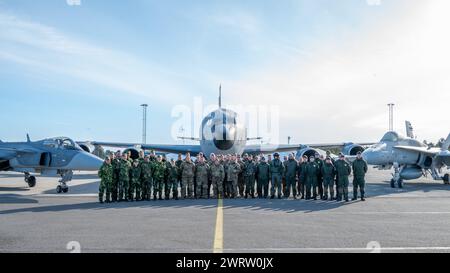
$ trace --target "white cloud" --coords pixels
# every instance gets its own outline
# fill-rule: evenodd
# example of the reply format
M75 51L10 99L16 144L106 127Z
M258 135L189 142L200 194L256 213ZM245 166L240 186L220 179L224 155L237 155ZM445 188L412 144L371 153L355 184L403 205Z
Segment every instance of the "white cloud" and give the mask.
M419 136L433 140L447 135L450 129L448 107L450 83L450 36L445 34L450 23L450 17L446 14L450 7L450 2L443 0L409 2L388 16L382 16L376 21L368 22L360 31L349 36L345 42L339 44L325 39L312 51L308 51L308 58L300 54L276 61L269 67L264 67L245 75L238 81L227 82L227 97L235 97L234 101L262 104L273 104L281 106L281 126L282 134L296 136L296 141L305 141L374 140L381 136L387 127L388 116L386 103L393 102L397 104L395 113L396 129L404 133L404 120L408 119L412 121Z
M132 54L99 46L92 43L71 37L52 27L19 18L10 14L0 13L0 60L18 63L25 66L25 68L39 72L46 71L56 75L62 75L67 78L86 81L122 92L149 97L155 100L168 102L171 96L183 96L182 88L178 86L175 80L185 79L185 76L166 69L150 60L142 60Z

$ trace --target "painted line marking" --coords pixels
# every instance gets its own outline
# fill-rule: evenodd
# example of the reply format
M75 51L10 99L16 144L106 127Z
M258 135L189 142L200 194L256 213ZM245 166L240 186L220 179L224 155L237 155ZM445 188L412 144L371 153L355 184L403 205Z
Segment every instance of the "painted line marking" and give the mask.
M223 199L219 197L218 202L217 211L215 229L214 240L213 253L223 253Z

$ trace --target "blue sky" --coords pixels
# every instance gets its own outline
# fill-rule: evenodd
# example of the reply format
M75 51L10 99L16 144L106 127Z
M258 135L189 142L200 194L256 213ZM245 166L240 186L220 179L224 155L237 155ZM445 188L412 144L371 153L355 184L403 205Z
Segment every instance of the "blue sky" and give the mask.
M216 103L218 84L223 83L224 102L233 105L278 105L281 111L280 143L290 134L295 142L313 142L378 139L387 127L387 109L385 104L392 101L398 104L396 123L403 132L403 119L411 119L421 137L433 139L448 135L448 89L449 55L445 49L449 42L438 31L449 20L438 11L448 6L445 1L407 1L403 0L381 1L379 5L369 5L367 0L219 1L127 1L81 0L81 6L70 6L63 0L30 1L24 0L0 0L0 107L3 119L0 135L1 140L22 140L28 131L33 139L59 135L66 135L78 140L127 141L133 142L141 140L141 102L150 104L147 142L172 143L171 130L175 120L170 113L178 105L193 106L193 97L200 97L206 105ZM186 134L198 134L193 125ZM437 129L435 124L445 124Z

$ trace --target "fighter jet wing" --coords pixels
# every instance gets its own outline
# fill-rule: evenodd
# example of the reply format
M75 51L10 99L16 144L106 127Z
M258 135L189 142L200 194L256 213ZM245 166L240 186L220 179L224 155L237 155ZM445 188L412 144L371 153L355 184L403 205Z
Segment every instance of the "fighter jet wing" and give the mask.
M403 146L394 146L394 149L400 149L398 150L417 152L422 153L433 156L439 153L439 149L435 148L429 149L425 147L421 147Z
M170 153L185 153L189 152L191 155L195 156L201 152L201 145L181 145L159 144L150 144L128 143L124 143L102 142L90 142L94 145L97 145L111 147L125 148L134 147L140 147L145 150L154 150L159 152Z
M22 149L6 148L0 147L0 160L8 160L13 158L17 156L17 154L29 153L33 153L38 152L32 149Z

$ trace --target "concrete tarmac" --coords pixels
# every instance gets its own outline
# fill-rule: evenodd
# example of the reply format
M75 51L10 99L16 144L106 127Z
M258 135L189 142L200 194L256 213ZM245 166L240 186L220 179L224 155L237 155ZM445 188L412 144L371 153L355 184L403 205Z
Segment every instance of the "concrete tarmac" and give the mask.
M314 252L450 252L450 186L427 178L405 183L404 189L392 189L389 184L390 172L371 169L367 176L367 202L340 203L327 201L240 199L223 201L223 216L217 217L218 200L180 200L101 204L97 202L98 179L95 173L75 173L68 194L56 194L57 178L37 177L37 187L29 189L23 179L23 175L15 173L0 173L0 252L55 252L64 253L76 250L83 252L214 252ZM352 184L348 190L352 193ZM221 249L212 249L218 245Z

